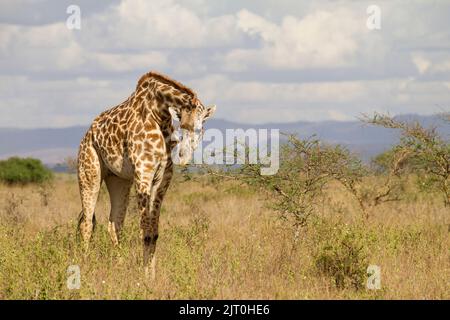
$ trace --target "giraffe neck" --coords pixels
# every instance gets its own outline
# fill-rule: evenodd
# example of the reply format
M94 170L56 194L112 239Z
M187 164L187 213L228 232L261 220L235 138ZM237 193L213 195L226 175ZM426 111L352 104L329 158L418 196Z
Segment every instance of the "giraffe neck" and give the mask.
M144 96L144 107L147 111L150 117L155 121L163 128L171 127L172 123L172 118L169 109L171 107L178 111L184 105L188 105L192 98L190 95L157 80L150 80L148 83L144 82L140 87L136 95L139 96Z

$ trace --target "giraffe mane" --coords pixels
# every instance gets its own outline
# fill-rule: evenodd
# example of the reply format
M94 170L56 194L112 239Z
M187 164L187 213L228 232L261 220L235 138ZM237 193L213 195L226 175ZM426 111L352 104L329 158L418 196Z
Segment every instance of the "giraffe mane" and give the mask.
M169 77L160 73L154 71L150 71L142 76L141 77L138 82L137 87L139 87L142 83L151 78L158 80L158 81L169 85L175 88L192 96L192 98L196 99L197 95L196 94L192 89Z

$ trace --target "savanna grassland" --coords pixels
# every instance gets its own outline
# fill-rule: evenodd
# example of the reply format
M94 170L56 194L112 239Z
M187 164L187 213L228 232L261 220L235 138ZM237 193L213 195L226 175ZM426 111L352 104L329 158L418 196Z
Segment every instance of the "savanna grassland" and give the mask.
M401 200L383 203L371 210L368 220L363 217L354 199L339 185L330 183L320 200L321 206L295 238L291 223L280 218L279 214L271 209L266 195L236 181L220 180L210 175L186 181L180 174L173 182L163 205L157 251L157 276L154 282L145 279L141 264L141 242L139 236L139 221L133 195L131 200L120 247L113 248L107 230L109 199L105 187L101 192L96 210L97 224L89 255L85 259L76 236L76 228L80 205L76 176L67 174L56 175L52 182L41 185L0 185L0 299L285 299L450 299L450 265L449 208L444 206L441 195L421 191L417 188L414 177L410 177ZM368 265L378 265L381 269L381 290L368 290L365 283ZM81 272L81 289L67 290L67 267L79 264Z

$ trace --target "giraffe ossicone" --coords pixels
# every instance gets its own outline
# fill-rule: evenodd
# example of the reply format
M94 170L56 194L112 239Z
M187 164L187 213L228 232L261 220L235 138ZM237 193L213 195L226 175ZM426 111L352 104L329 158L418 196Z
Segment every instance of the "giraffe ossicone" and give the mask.
M149 72L140 78L134 92L122 103L100 114L93 122L80 144L78 159L78 177L82 206L82 210L79 219L79 229L87 252L95 219L94 211L101 185L105 181L110 196L111 208L108 228L113 244L118 245L126 213L131 186L135 185L138 201L138 208L141 219L141 232L143 247L143 262L146 271L150 265L152 275L155 275L155 252L158 236L159 218L162 202L172 177L174 158L179 158L179 164L188 164L201 138L204 122L215 113L216 106L205 107L200 101L194 91L180 83L164 75L154 72ZM178 138L173 122L178 119L182 138Z

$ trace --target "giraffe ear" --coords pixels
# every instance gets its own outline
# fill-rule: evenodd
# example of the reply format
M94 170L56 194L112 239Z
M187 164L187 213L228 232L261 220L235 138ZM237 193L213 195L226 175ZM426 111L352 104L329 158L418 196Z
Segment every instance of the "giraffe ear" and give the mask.
M206 111L205 116L203 119L203 121L205 121L209 118L215 113L216 109L216 105L212 105L212 106L207 107Z
M168 108L170 109L168 109L171 116L173 120L181 121L180 120L178 116L177 111L176 112L175 108L171 107Z

